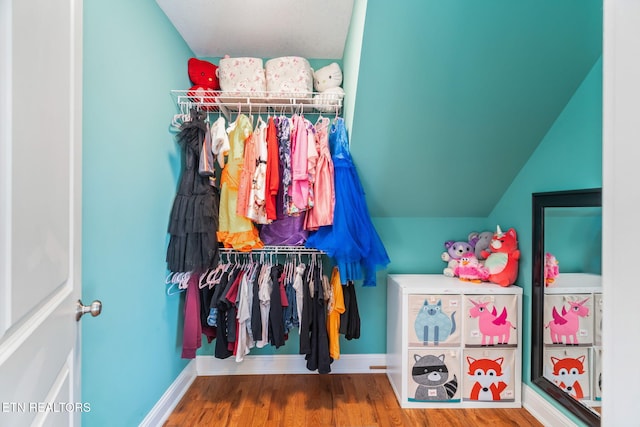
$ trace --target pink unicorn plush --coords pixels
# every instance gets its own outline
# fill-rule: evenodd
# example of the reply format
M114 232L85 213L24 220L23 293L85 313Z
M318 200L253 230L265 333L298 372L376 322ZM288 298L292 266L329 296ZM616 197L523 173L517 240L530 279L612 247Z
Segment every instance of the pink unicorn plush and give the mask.
M579 317L587 317L589 314L589 308L583 305L588 301L588 298L581 301L569 301L570 307L568 311L564 305L560 314L554 305L552 311L552 320L544 327L550 329L551 339L553 344L579 344L577 334L579 327Z
M470 308L469 315L473 318L478 318L479 328L482 335L482 341L481 345L494 345L495 338L497 338L497 344L508 344L510 336L510 330L515 328L507 318L507 311L505 306L500 315L497 315L497 310L495 306L490 312L487 308L488 302L481 303L468 299L474 306Z

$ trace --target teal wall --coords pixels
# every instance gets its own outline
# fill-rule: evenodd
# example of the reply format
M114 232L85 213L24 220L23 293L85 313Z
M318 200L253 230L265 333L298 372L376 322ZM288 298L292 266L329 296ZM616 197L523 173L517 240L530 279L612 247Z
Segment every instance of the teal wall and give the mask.
M83 424L89 426L133 426L140 422L187 364L180 357L178 327L181 318L179 299L166 297L164 289L168 215L174 194L180 162L176 144L168 129L175 110L170 93L171 89L184 87L187 80L186 64L191 52L153 0L136 1L120 0L84 0L83 195L83 300L101 299L104 305L100 317L82 321L82 400L91 403L91 412L83 413Z
M91 403L92 411L82 416L85 426L137 425L187 364L181 358L181 298L165 295L167 221L179 173L180 153L168 126L176 110L169 90L187 86L186 62L192 53L154 1L84 0L83 217L83 300L101 299L105 307L100 317L83 321L83 361L82 400ZM450 217L401 216L392 214L372 218L393 261L388 270L378 275L378 287L357 289L363 328L361 339L342 343L343 353L385 353L386 273L440 273L445 266L440 257L445 239L465 239L469 231L492 229L497 224L518 229L523 252L522 271L530 270L530 192L600 186L601 75L599 62L557 120L524 168L519 173L489 217L460 214ZM364 45L354 122L356 139L352 141L354 157L368 193L377 191L370 178L382 171L406 197L421 198L420 183L408 186L393 174L411 154L411 147L424 142L406 138L400 148L388 145L396 133L399 120L379 120L378 102L384 100L389 108L384 112L402 119L401 111L421 112L421 99L406 97L395 100L370 92L390 79L370 74L377 62L388 61L390 52L397 52L394 45L379 44L376 50ZM525 291L525 375L528 375L528 337L530 278L527 273L519 277ZM369 154L382 146L388 151L376 170L365 167L373 161ZM457 198L451 190L428 203L447 204ZM394 33L411 38L414 30L392 22ZM296 353L294 340L279 350L277 354ZM582 168L554 169L551 164L582 164ZM399 12L389 16L414 22L408 15ZM384 29L367 27L364 31L387 32L387 25ZM413 116L417 125L425 112ZM377 9L379 23L386 11ZM205 346L200 354L211 354L210 347ZM374 132L367 127L373 122L379 127ZM440 186L441 177L433 179Z
M532 238L531 234L532 214L531 196L535 192L540 192L602 187L602 63L600 59L594 66L529 160L519 173L494 209L489 218L490 222L518 229L519 247L522 252L518 282L523 288L523 381L530 386L535 387L530 380L531 324L532 270Z
M581 208L545 208L545 230L544 241L545 251L553 254L559 262L560 273L584 273L601 274L602 252L602 207L583 207Z
M529 158L602 52L602 0L482 0L405 0L400 2L370 1L367 6L353 124L353 152L360 165L372 215L379 217L486 217ZM496 158L509 158L497 167Z

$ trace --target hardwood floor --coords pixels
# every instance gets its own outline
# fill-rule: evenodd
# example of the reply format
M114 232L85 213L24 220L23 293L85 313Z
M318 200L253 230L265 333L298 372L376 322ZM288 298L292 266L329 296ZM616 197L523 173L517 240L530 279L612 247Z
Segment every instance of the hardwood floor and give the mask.
M354 427L377 426L449 426L469 427L476 426L542 426L526 409L401 409L385 374L289 374L285 375L257 375L203 376L196 379L165 423L164 427L219 426L247 427L252 426L347 426Z

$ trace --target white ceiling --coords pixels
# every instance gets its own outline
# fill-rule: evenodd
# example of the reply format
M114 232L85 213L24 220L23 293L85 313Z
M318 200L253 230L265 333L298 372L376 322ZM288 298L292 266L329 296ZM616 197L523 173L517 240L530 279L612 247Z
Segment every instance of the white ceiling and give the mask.
M226 55L233 57L249 56L263 58L270 58L282 56L298 56L317 59L342 59L353 7L353 0L155 0L197 57L222 57Z

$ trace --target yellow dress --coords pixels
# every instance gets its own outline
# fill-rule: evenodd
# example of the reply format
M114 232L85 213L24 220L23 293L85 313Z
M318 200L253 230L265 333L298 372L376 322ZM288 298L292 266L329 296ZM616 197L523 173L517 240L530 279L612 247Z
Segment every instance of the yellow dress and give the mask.
M244 160L244 142L252 135L252 123L246 115L240 114L228 129L230 148L226 164L221 175L221 184L219 218L219 225L217 235L218 241L223 243L224 247L231 248L241 251L250 251L251 249L262 248L263 244L259 237L258 230L250 219L236 214L236 210L239 184Z
M332 293L333 304L326 309L328 309L327 322L327 328L329 343L329 355L334 360L338 360L340 356L339 336L340 320L340 315L346 311L340 278L340 275L337 267L334 267L332 271L330 282Z

